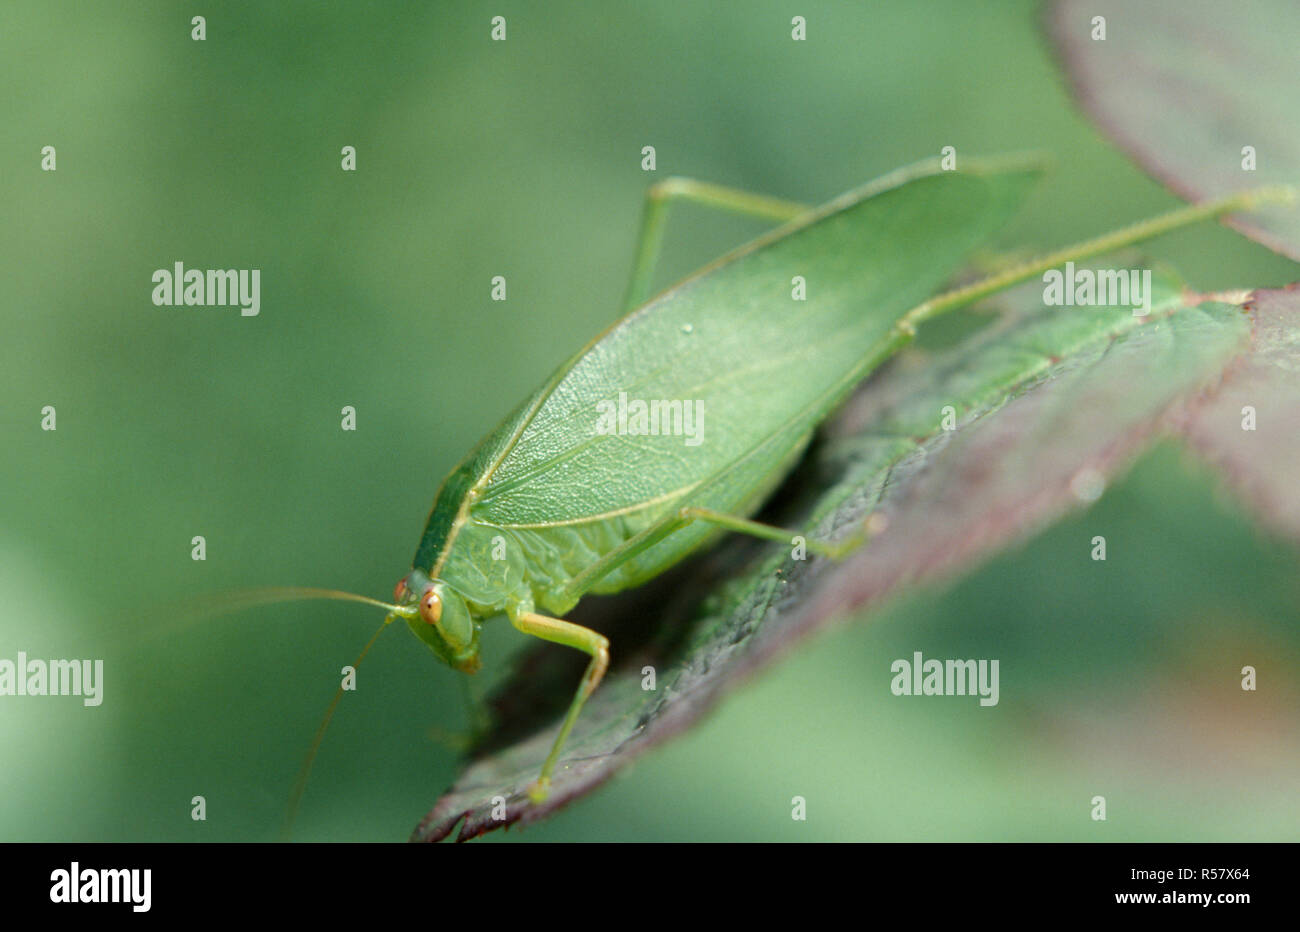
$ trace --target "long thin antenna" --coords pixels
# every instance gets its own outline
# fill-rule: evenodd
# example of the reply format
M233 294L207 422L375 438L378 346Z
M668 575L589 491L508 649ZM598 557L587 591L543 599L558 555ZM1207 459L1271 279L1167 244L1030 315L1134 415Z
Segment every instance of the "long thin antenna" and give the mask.
M296 601L321 600L353 602L383 609L388 613L383 622L366 644L352 665L355 671L386 628L397 617L409 617L414 613L414 608L392 604L365 596L340 590L309 587L264 587L225 594L209 600L192 616L192 620L265 605ZM340 684L317 731L292 792L282 831L282 840L288 840L316 757L326 732L344 692Z
M349 601L382 608L390 612L400 612L402 607L361 595L339 590L309 587L263 587L224 594L207 604L199 611L221 613L272 604L296 601L321 600Z
M315 735L292 792L280 840L289 841L300 803L305 791L312 768L325 734L344 692L342 684L339 685ZM358 668L380 636L396 616L390 613L363 648L352 665L354 671ZM375 601L357 596L356 600L371 602Z
M339 590L307 587L265 587L221 593L207 594L197 599L192 598L178 608L169 609L167 618L155 624L137 628L123 635L123 643L132 647L165 636L174 636L217 617L267 605L305 600L328 600L353 602L381 608L388 612L403 615L410 609L360 595Z

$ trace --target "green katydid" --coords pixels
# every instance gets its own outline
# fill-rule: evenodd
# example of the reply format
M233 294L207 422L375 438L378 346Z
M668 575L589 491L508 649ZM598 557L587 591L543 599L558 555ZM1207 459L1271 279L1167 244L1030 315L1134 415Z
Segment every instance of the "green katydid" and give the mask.
M612 593L647 582L725 530L786 542L800 533L763 524L751 518L797 461L816 428L862 380L913 338L918 324L1064 263L1108 252L1202 219L1296 197L1291 188L1262 189L1179 210L1013 267L967 286L930 298L964 259L1010 217L1040 172L1033 159L967 160L961 172L944 171L933 161L902 169L817 208L684 179L663 181L649 190L624 315L570 358L452 471L439 490L409 573L398 582L392 603L324 590L278 590L286 596L351 599L387 609L384 623L353 666L360 663L384 627L401 618L440 661L468 674L480 667L479 632L484 620L504 615L520 632L582 651L591 658L548 754L528 792L543 799L570 731L609 664L609 643L601 634L563 619L584 595ZM667 205L681 199L780 222L781 226L646 301L662 238ZM621 397L681 404L694 404L707 427L691 445L671 431L654 433L598 430L598 413ZM808 551L838 558L867 540L865 526L836 540L808 540ZM295 791L294 809L341 690L326 714ZM792 280L815 265L819 275L805 279L800 301L792 295Z

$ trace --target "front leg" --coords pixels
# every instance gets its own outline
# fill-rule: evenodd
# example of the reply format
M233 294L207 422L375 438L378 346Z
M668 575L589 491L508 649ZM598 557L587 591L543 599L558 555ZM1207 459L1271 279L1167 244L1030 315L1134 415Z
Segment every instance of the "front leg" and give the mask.
M593 630L562 620L525 611L516 611L508 614L513 625L523 633L580 650L590 655L591 659L572 701L559 733L543 765L539 778L527 790L533 802L541 802L549 792L550 780L563 746L585 702L603 678L609 663L608 639Z

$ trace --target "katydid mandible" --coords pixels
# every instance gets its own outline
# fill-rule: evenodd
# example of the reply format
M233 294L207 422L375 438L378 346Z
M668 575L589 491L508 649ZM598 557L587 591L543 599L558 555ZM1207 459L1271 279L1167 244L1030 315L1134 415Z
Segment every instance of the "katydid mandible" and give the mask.
M914 337L919 323L1070 261L1108 252L1206 218L1296 197L1293 188L1262 189L1179 210L1068 248L932 298L968 255L1009 219L1041 171L1033 159L967 160L961 171L943 171L935 160L899 170L818 208L675 177L650 188L623 316L569 359L447 475L436 497L410 571L397 584L392 603L321 590L293 590L290 595L359 600L388 610L381 631L399 618L444 664L467 674L480 669L479 636L483 621L502 615L520 632L584 652L591 658L537 778L527 789L533 800L544 798L570 731L609 665L609 642L597 632L563 619L585 594L610 594L646 582L727 530L785 542L800 534L750 519L798 460L816 428L860 382ZM668 204L683 200L776 221L782 225L647 301ZM679 434L598 430L598 413L620 398L694 405L699 434L690 445ZM866 527L833 540L808 540L809 551L837 558L866 541ZM320 727L290 808L295 807L341 690ZM801 301L792 297L792 280L816 265Z

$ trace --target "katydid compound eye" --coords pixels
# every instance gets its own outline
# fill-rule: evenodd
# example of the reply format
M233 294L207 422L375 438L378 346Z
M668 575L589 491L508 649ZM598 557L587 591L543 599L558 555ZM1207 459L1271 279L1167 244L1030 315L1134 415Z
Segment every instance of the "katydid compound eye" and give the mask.
M441 618L442 605L440 597L434 589L429 589L420 600L419 607L420 614L429 625L436 625Z
M399 604L403 602L407 594L407 586L405 578L399 580L395 587L393 597L394 602Z

